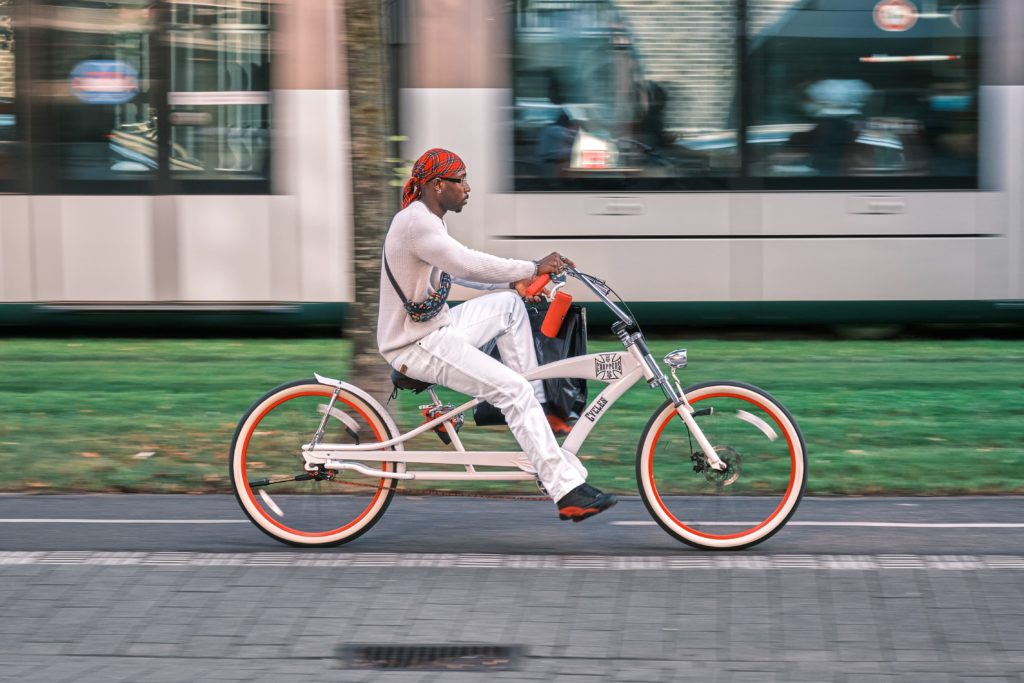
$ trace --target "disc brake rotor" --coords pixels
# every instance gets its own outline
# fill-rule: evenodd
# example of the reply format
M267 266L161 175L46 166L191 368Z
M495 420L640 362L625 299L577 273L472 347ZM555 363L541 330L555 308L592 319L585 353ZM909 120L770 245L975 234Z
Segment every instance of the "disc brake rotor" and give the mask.
M731 485L740 477L742 470L742 456L732 448L727 446L721 447L715 447L715 452L718 456L727 466L724 470L716 470L707 465L703 471L703 473L707 481L719 487Z

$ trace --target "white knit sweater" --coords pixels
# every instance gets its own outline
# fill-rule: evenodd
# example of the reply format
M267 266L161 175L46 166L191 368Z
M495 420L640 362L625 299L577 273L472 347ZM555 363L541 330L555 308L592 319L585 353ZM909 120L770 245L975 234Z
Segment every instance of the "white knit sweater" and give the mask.
M502 258L468 248L450 236L443 220L434 214L420 201L416 201L395 215L384 241L384 252L393 275L407 298L415 302L423 301L440 286L440 271L448 272L458 284L481 289L507 288L511 282L531 277L535 271L535 264L530 261ZM423 322L412 322L382 265L380 279L380 301L377 334L377 342L380 352L389 363L401 350L439 328L449 324L448 305L433 319Z

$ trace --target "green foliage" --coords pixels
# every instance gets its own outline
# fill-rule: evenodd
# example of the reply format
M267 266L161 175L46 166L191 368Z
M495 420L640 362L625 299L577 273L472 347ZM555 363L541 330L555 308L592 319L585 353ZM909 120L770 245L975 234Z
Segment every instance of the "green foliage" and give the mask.
M278 384L319 373L343 379L347 374L348 343L330 339L287 340L17 339L0 341L0 490L208 492L228 492L227 453L236 423L252 402ZM782 402L797 419L809 447L809 494L967 494L1024 493L1024 350L1018 342L997 340L937 341L780 341L664 340L651 343L657 358L677 346L689 346L691 365L681 373L684 385L710 379L737 379L761 386ZM603 416L581 452L595 486L635 493L634 461L637 441L651 413L662 401L661 394L640 383ZM468 448L517 448L505 428L475 428L470 417L461 433ZM398 401L397 420L404 429L417 425L421 398L404 392ZM418 437L412 447L432 448L441 444L431 433ZM527 485L487 484L480 488L530 492ZM615 342L591 341L591 351L613 350ZM444 399L460 404L465 397L442 391Z
M415 160L406 159L395 157L388 157L385 162L391 165L392 177L389 181L389 185L393 187L404 187L410 176ZM408 137L403 135L392 135L388 137L388 142L394 144L408 141Z

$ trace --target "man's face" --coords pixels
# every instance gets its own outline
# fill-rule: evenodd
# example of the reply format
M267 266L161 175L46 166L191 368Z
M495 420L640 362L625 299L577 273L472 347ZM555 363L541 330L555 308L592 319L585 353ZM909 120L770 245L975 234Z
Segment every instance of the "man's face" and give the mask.
M442 210L459 213L468 201L469 195L471 188L468 181L466 170L449 177L438 178L436 182L440 183L441 190L440 195L440 203Z

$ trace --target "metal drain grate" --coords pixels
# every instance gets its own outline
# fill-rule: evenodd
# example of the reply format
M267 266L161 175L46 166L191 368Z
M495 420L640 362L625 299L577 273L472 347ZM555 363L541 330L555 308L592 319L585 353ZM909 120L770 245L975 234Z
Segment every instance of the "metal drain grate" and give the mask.
M342 657L349 668L370 669L445 670L458 671L511 670L520 654L521 646L426 644L416 645L351 645L342 647Z

